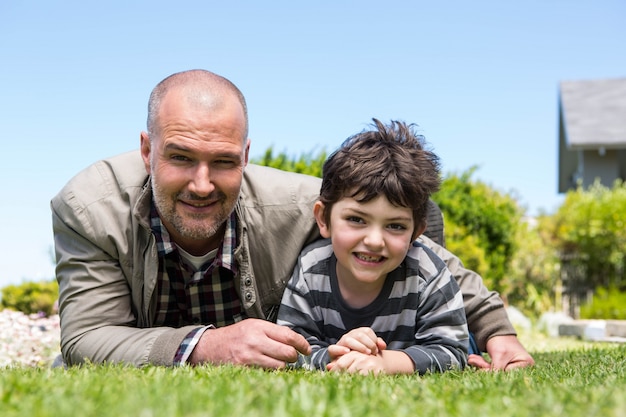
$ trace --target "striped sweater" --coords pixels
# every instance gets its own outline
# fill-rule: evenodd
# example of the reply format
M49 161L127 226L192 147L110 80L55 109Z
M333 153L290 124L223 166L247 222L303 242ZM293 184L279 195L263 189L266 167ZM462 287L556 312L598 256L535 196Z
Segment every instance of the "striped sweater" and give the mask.
M313 367L323 370L330 359L326 348L331 344L335 344L347 331L360 327L369 327L387 343L387 349L403 351L413 360L416 373L441 372L451 369L463 369L467 363L468 331L461 292L455 280L442 261L429 248L418 242L414 242L402 264L388 275L381 293L371 304L362 308L352 308L345 303L340 294L336 273L336 261L329 238L312 243L303 250L282 298L277 323L291 328L305 337L312 346L312 356L307 359Z

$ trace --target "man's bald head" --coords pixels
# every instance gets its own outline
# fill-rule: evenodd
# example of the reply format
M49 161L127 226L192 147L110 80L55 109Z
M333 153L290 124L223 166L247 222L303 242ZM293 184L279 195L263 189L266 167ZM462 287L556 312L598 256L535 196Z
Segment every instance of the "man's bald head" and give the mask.
M232 82L225 78L209 71L199 69L186 71L173 74L161 81L153 90L149 98L148 109L147 127L150 137L158 135L159 131L158 119L162 101L169 91L176 90L184 92L188 100L198 103L209 110L214 107L219 106L223 97L230 95L235 95L241 105L245 119L245 134L243 140L247 139L248 135L248 117L246 101L242 93Z

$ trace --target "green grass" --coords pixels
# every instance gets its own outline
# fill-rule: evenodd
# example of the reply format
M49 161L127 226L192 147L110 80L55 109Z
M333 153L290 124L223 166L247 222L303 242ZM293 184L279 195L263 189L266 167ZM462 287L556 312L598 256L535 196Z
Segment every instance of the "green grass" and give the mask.
M492 373L470 370L425 376L357 376L301 371L270 371L231 367L131 368L120 366L89 366L65 370L44 368L9 368L0 370L0 415L4 417L17 416L117 416L291 416L465 416L477 417L496 416L591 416L616 417L624 415L626 408L626 345L584 344L565 341L569 350L551 350L551 344L540 345L537 351L531 350L537 362L535 367L516 371Z

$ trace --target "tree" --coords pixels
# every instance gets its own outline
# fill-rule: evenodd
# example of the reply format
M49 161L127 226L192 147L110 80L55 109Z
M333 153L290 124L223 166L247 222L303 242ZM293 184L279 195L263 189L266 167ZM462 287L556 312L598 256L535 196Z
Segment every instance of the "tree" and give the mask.
M587 189L580 187L567 193L563 204L554 216L554 225L552 231L553 244L560 252L562 258L571 260L573 265L583 271L577 282L589 289L614 287L622 290L626 289L625 263L626 259L626 185L618 179L610 189L597 181Z
M58 297L58 285L55 279L50 281L32 282L28 282L18 285L9 285L1 289L2 297L0 301L0 306L4 308L8 308L28 314L41 313L47 315L55 314L55 303Z
M254 158L250 161L256 164L275 168L286 171L306 174L322 178L322 168L327 156L326 152L322 150L315 157L312 152L303 154L298 158L291 157L284 152L282 152L275 156L273 152L273 148L269 147L261 158Z
M538 317L544 312L552 310L560 310L562 306L562 283L560 277L560 264L557 250L550 243L549 231L552 227L553 217L545 214L532 219L526 219L520 223L517 232L516 240L518 247L512 259L508 276L510 284L507 295L509 302L519 308L527 314L533 316Z
M516 237L523 211L511 195L501 193L482 181L471 179L478 167L473 167L460 174L451 173L444 178L441 190L432 197L444 213L447 247L462 260L466 266L482 275L487 286L503 294L507 294L512 285L507 276L512 258L517 248Z

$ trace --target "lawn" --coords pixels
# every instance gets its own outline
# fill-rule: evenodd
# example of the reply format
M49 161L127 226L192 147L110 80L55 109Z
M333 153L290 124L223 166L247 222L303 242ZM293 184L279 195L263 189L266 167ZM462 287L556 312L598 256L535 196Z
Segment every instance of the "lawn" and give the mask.
M530 339L520 336L537 361L536 367L516 371L492 373L471 370L424 376L352 376L296 370L276 371L230 367L130 368L119 366L89 366L65 370L44 368L8 368L0 371L0 413L1 417L18 416L136 416L141 417L164 416L364 416L469 416L473 417L504 416L586 416L620 417L626 414L626 345L581 343L565 339Z

